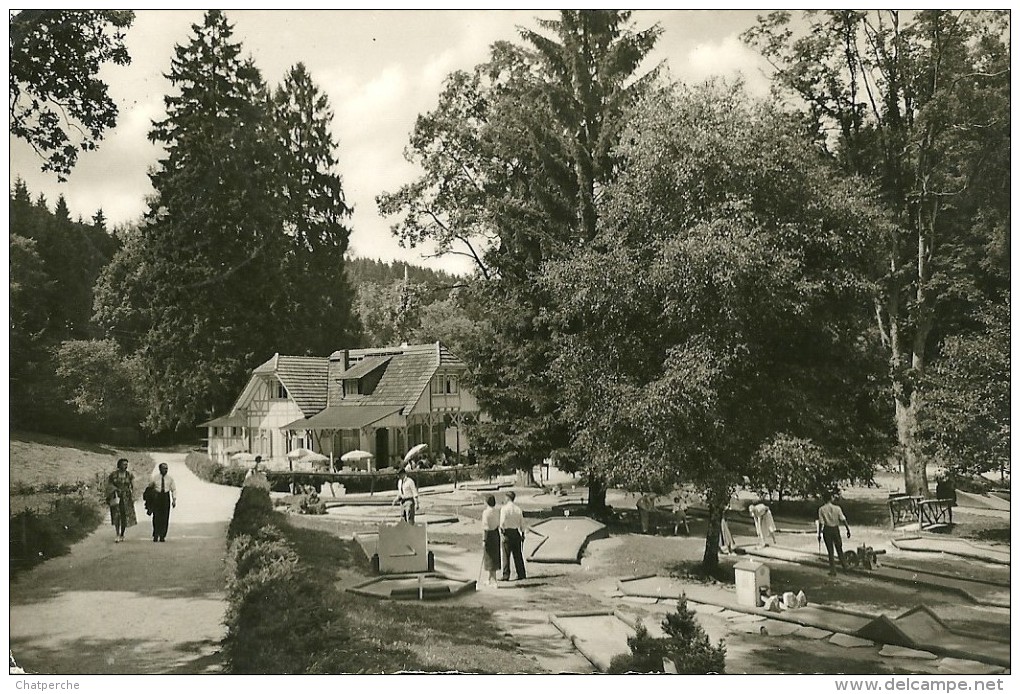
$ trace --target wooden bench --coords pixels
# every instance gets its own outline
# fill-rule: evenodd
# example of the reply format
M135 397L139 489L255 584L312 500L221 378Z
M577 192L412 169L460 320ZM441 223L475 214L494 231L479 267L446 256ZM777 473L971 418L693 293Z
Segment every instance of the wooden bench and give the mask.
M916 524L920 525L920 502L923 501L923 497L902 495L889 498L888 503L892 528L897 529Z
M953 519L952 515L953 501L950 499L933 499L920 501L918 505L920 529L932 531L953 526Z
M952 499L925 499L919 496L904 496L891 497L888 501L892 529L904 528L916 524L920 530L939 530L953 525L952 510L954 503Z

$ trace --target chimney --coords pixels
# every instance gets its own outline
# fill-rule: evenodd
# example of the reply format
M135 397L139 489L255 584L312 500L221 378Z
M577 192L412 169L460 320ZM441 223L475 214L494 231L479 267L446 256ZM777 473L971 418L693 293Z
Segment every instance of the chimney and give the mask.
M343 385L340 379L340 375L348 369L349 359L349 354L347 350L338 350L330 355L329 359L328 370L327 407L332 405L339 404L343 396Z

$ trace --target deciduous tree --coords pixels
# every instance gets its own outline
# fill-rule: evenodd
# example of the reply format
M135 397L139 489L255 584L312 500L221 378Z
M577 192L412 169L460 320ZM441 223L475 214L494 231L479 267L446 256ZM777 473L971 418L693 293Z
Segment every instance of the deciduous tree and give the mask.
M77 161L79 151L94 150L106 131L115 126L118 110L99 74L104 64L127 65L131 61L124 44L124 34L134 20L134 13L127 10L21 10L10 14L9 24L10 72L10 90L9 109L11 134L29 143L43 160L42 171L55 171L60 181L65 179Z
M691 483L704 492L711 515L703 562L708 570L716 566L720 515L760 448L780 434L811 440L831 456L842 457L873 444L873 356L861 336L868 317L861 304L871 288L864 277L874 232L884 220L853 192L861 183L840 180L796 123L763 104L753 103L742 88L712 84L689 90L665 91L648 98L625 130L617 154L624 158L619 181L607 188L604 221L596 240L571 258L548 264L547 290L556 296L559 348L555 369L574 443L587 457L589 468L612 483L634 490L665 490L678 483Z
M1009 210L1010 72L1008 15L1004 12L935 10L913 12L842 10L804 13L799 29L788 12L771 12L743 36L774 65L776 85L801 99L810 118L846 171L871 177L896 218L876 247L877 290L874 299L874 313L888 357L890 385L906 491L919 496L929 493L924 460L917 437L923 377L942 340L972 322L973 309L987 300L999 300L1008 283L1008 244Z

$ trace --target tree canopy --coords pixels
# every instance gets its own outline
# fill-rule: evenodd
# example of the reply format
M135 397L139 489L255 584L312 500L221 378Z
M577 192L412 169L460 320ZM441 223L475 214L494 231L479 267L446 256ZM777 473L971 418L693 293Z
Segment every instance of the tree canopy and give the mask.
M774 80L781 90L797 96L824 141L845 170L871 178L896 221L874 247L876 286L874 312L886 355L906 490L910 494L928 494L925 464L916 435L925 372L944 338L967 328L975 309L986 300L1000 300L1008 284L1010 92L1008 14L1003 11L836 11L804 12L798 29L789 12L772 12L743 36L775 66Z
M682 482L704 490L712 515L704 563L715 565L720 514L760 450L784 435L810 441L831 456L851 459L864 475L877 442L873 354L860 336L871 312L867 312L869 249L886 221L856 190L861 182L841 180L796 122L765 104L755 104L740 87L715 83L694 88L660 91L631 116L617 152L623 162L619 179L605 190L604 222L592 244L572 256L548 263L544 284L555 299L559 353L554 366L574 444L588 458L589 468L625 489L664 491Z
M9 25L10 71L10 89L9 110L11 134L29 143L43 160L42 171L54 171L62 182L77 162L79 152L95 149L107 130L115 126L118 110L99 74L104 64L127 65L131 61L124 44L125 33L134 20L134 13L127 10L23 10L10 13Z

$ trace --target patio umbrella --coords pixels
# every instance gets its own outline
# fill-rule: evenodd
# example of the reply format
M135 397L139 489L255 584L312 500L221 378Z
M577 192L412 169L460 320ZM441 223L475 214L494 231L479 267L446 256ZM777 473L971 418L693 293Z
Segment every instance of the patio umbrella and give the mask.
M356 462L370 459L374 457L371 453L361 450L353 450L341 455L340 460L344 462Z
M294 460L295 459L306 459L310 455L319 455L309 449L299 447L287 453L287 458Z
M254 462L255 456L254 454L247 452L240 452L231 456L231 460L239 462Z
M348 463L356 463L367 462L366 468L370 473L372 470L372 462L374 455L366 451L360 450L354 450L343 454L340 458L341 462Z
M403 461L405 464L428 448L427 444L422 443L417 445L413 447L407 452L403 458Z

